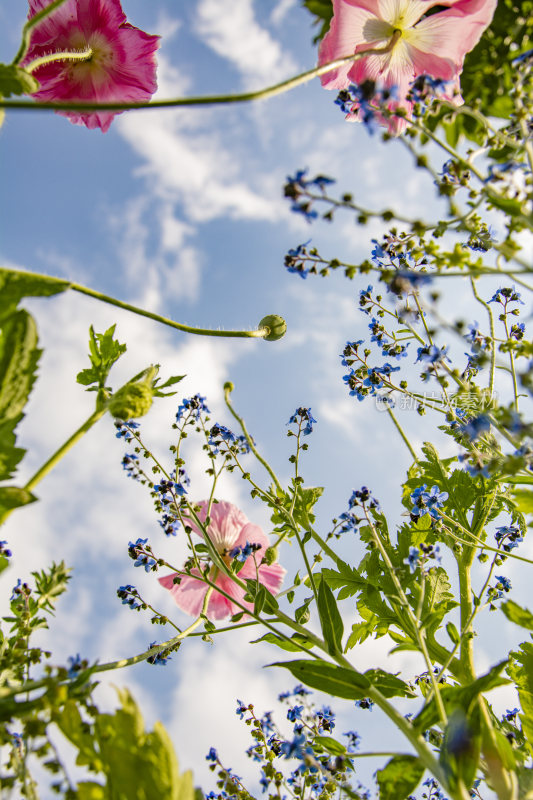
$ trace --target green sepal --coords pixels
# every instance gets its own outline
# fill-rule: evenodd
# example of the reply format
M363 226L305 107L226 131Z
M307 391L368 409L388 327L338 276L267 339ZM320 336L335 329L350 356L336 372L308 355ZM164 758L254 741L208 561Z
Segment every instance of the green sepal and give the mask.
M39 88L39 82L34 76L20 67L14 64L0 64L0 95L5 97L16 96L35 93Z

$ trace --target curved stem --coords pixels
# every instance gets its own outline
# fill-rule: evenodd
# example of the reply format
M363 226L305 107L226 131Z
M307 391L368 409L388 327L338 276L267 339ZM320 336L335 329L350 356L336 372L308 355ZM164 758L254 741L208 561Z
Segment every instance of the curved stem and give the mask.
M393 422L399 433L415 462L417 462L418 458L414 449L398 421L396 417L391 408L388 405L386 411Z
M88 47L84 50L80 51L71 51L59 52L46 55L37 58L32 61L24 68L26 72L31 73L43 66L58 61L89 61L93 54L92 47Z
M21 44L12 63L14 65L18 65L24 58L29 48L31 32L40 22L63 4L67 0L52 0L47 6L39 11L28 20L23 27Z
M265 99L282 94L346 64L354 62L369 55L378 55L385 54L391 51L401 36L401 31L395 29L387 45L382 48L369 48L354 54L350 54L299 74L281 82L259 90L239 94L217 95L183 98L177 98L166 100L154 100L143 103L122 103L118 102L104 103L73 102L65 103L52 102L44 103L37 103L29 101L12 101L0 100L0 107L16 109L92 111L105 110L116 111L165 108L170 107L211 106L216 105L241 103Z

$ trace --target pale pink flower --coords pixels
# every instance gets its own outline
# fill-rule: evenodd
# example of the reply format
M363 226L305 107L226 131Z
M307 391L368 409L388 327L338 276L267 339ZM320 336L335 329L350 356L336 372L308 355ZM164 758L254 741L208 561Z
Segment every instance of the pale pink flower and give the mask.
M260 549L248 557L238 573L238 578L242 580L258 578L270 593L275 594L279 591L286 570L277 563L269 565L260 563L270 543L268 538L261 528L249 521L243 512L229 502L222 501L211 506L208 534L219 553L229 565L233 558L228 554L236 548L242 548L249 544L260 545ZM170 591L179 607L188 614L196 617L200 614L208 586L203 581L191 576L182 577L180 584L174 584L173 580L177 572L159 579L160 584ZM242 608L214 590L208 602L207 615L210 619L221 619L240 612ZM214 583L246 608L252 610L254 605L242 600L246 591L225 574L219 573ZM201 501L198 519L203 523L207 515L208 501ZM196 534L203 536L202 531L193 520L189 518L188 523ZM200 574L195 567L191 575Z
M461 102L459 79L466 53L473 49L490 23L498 0L444 0L437 4L449 8L427 15L437 3L425 0L333 0L334 14L329 31L321 42L319 53L319 65L371 48L383 48L389 43L395 30L402 33L392 50L384 54L373 54L344 65L321 77L324 88L340 90L371 80L386 88L396 87L396 98L390 104L391 109L404 108L408 116L413 105L405 98L410 85L420 74L450 82L445 95L455 102ZM401 119L395 123L392 118L388 126L396 132L406 125Z
M86 50L89 46L93 52L88 61L55 61L37 68L34 73L41 87L33 96L37 101L72 102L141 102L149 100L157 88L155 52L158 46L159 36L150 35L127 23L119 0L68 0L33 29L29 49L21 66L27 65L36 58L53 53ZM107 132L114 115L122 112L108 111L81 112L67 111L62 113L76 124L83 124L92 129L98 127ZM29 19L48 5L50 0L29 0Z

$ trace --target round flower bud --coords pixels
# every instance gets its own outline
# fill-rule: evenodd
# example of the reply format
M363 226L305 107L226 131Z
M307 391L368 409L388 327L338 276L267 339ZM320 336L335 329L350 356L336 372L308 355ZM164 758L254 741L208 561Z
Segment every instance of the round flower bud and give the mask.
M269 332L263 338L267 341L275 341L283 337L286 332L286 323L284 319L278 315L267 315L259 322L259 328L268 328Z
M153 394L151 386L143 382L127 384L117 391L112 397L109 402L108 409L113 416L122 420L126 420L144 416L149 410L153 401Z
M263 557L262 562L268 565L272 565L278 561L278 548L272 546L267 548L265 552Z

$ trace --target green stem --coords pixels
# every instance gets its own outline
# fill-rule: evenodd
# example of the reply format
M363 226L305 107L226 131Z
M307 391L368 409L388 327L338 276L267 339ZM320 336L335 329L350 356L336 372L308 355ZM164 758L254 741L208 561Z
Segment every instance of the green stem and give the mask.
M92 47L88 47L84 50L80 51L68 51L49 54L35 59L25 66L25 71L31 74L36 70L45 65L59 61L86 61L90 60L93 54Z
M387 412L389 416L393 422L399 433L401 437L408 449L412 456L414 461L417 462L418 458L414 449L406 435L403 429L399 423L395 415L389 406L387 406Z
M37 471L28 481L23 488L29 492L52 470L63 457L90 429L106 412L106 407L93 413L60 447ZM6 520L14 509L7 509L0 517L0 525Z
M230 395L234 387L231 382L224 383L224 400L230 412L240 425L248 444L255 457L263 466L271 477L276 487L281 494L283 494L283 489L279 480L267 461L262 457L255 446L255 444L247 429L243 418L238 415L232 406L230 400Z
M369 55L381 55L390 52L394 47L401 35L400 30L395 30L392 35L387 45L382 48L369 48L354 54L350 54L312 69L281 82L262 89L245 93L184 98L177 98L166 100L154 100L143 103L122 103L118 102L102 103L75 102L61 103L56 102L40 103L25 101L7 101L2 99L0 107L16 109L92 111L105 110L116 111L164 108L168 107L207 106L248 102L265 99L279 95L291 90L333 70L358 60Z
M475 298L487 311L489 318L490 331L492 343L491 362L489 384L489 388L490 398L492 399L494 387L494 382L496 362L496 349L495 332L494 319L492 310L486 301L482 299L480 295L478 294L474 278L471 275L470 281L473 294Z
M45 18L62 5L67 0L54 0L48 5L39 11L26 22L23 28L21 45L12 63L14 65L18 65L24 58L29 48L32 30Z
M211 336L229 338L264 338L270 334L270 328L264 327L251 331L238 331L232 330L228 331L208 329L194 327L179 323L155 313L135 306L89 288L72 282L69 286L72 290L89 296L109 304L153 320L183 332L205 336Z

